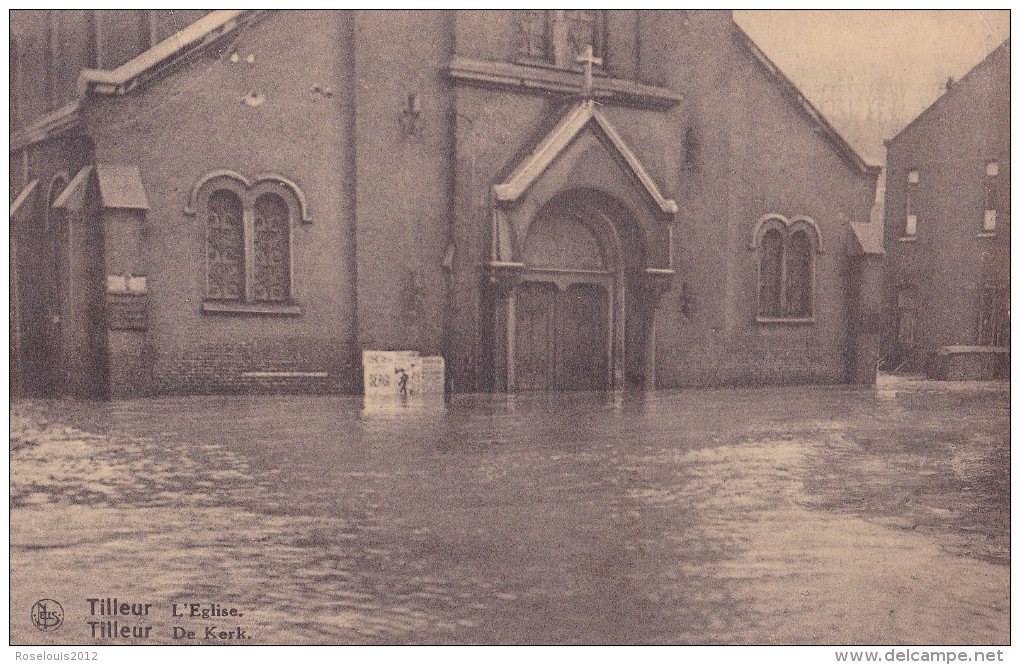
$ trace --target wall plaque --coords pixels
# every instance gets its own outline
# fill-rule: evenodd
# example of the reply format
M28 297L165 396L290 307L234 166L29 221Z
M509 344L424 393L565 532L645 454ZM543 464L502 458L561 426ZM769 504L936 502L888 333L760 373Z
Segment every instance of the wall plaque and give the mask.
M106 305L107 325L110 330L145 330L147 326L147 308L148 294L131 292L106 292Z

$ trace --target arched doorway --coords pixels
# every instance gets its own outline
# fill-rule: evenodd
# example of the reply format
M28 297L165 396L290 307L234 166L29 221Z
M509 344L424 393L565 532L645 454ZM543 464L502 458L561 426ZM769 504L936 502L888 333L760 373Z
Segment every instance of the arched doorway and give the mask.
M527 389L620 389L631 379L646 389L655 389L655 311L673 279L673 222L678 211L676 202L663 196L638 158L592 100L582 100L563 110L555 127L492 188L490 247L485 276L482 352L488 371L483 382L496 391Z
M520 249L523 267L515 296L513 367L515 390L600 390L623 387L627 364L641 365L635 358L628 363L627 342L635 339L634 330L628 334L627 327L641 328L642 317L635 312L640 306L639 294L628 292L628 273L639 273L643 262L643 249L635 223L622 206L605 194L590 190L564 192L542 207L528 225Z

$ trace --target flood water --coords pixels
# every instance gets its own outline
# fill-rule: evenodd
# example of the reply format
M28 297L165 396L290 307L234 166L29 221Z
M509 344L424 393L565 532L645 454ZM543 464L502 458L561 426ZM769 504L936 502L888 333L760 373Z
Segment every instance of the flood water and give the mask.
M360 397L284 396L158 398L98 404L32 401L12 405L11 643L430 643L784 643L1009 643L1009 383L945 383L883 376L877 386L681 390L652 393L454 396L444 408L365 410ZM154 604L151 615L129 623L153 625L148 639L93 637L88 597ZM66 613L60 631L40 632L29 622L30 606L40 598L57 599ZM174 617L173 607L190 603L236 607L244 616L221 621ZM243 627L244 638L175 638L174 627L189 629Z

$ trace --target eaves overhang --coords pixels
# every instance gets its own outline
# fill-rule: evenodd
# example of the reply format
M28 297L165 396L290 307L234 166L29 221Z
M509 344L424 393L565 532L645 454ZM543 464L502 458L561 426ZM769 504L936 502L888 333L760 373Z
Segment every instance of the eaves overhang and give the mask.
M253 10L220 10L213 12L157 44L113 70L84 69L79 76L78 85L80 97L90 94L105 95L122 95L155 78L188 55L202 49L231 33L247 21L264 12Z

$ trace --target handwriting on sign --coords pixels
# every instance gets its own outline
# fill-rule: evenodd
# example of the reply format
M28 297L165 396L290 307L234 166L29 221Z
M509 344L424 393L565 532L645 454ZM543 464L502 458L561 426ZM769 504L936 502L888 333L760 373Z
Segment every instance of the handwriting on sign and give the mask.
M377 398L414 398L420 395L443 395L445 386L445 360L440 356L420 357L416 351L363 351L364 384L366 397Z

